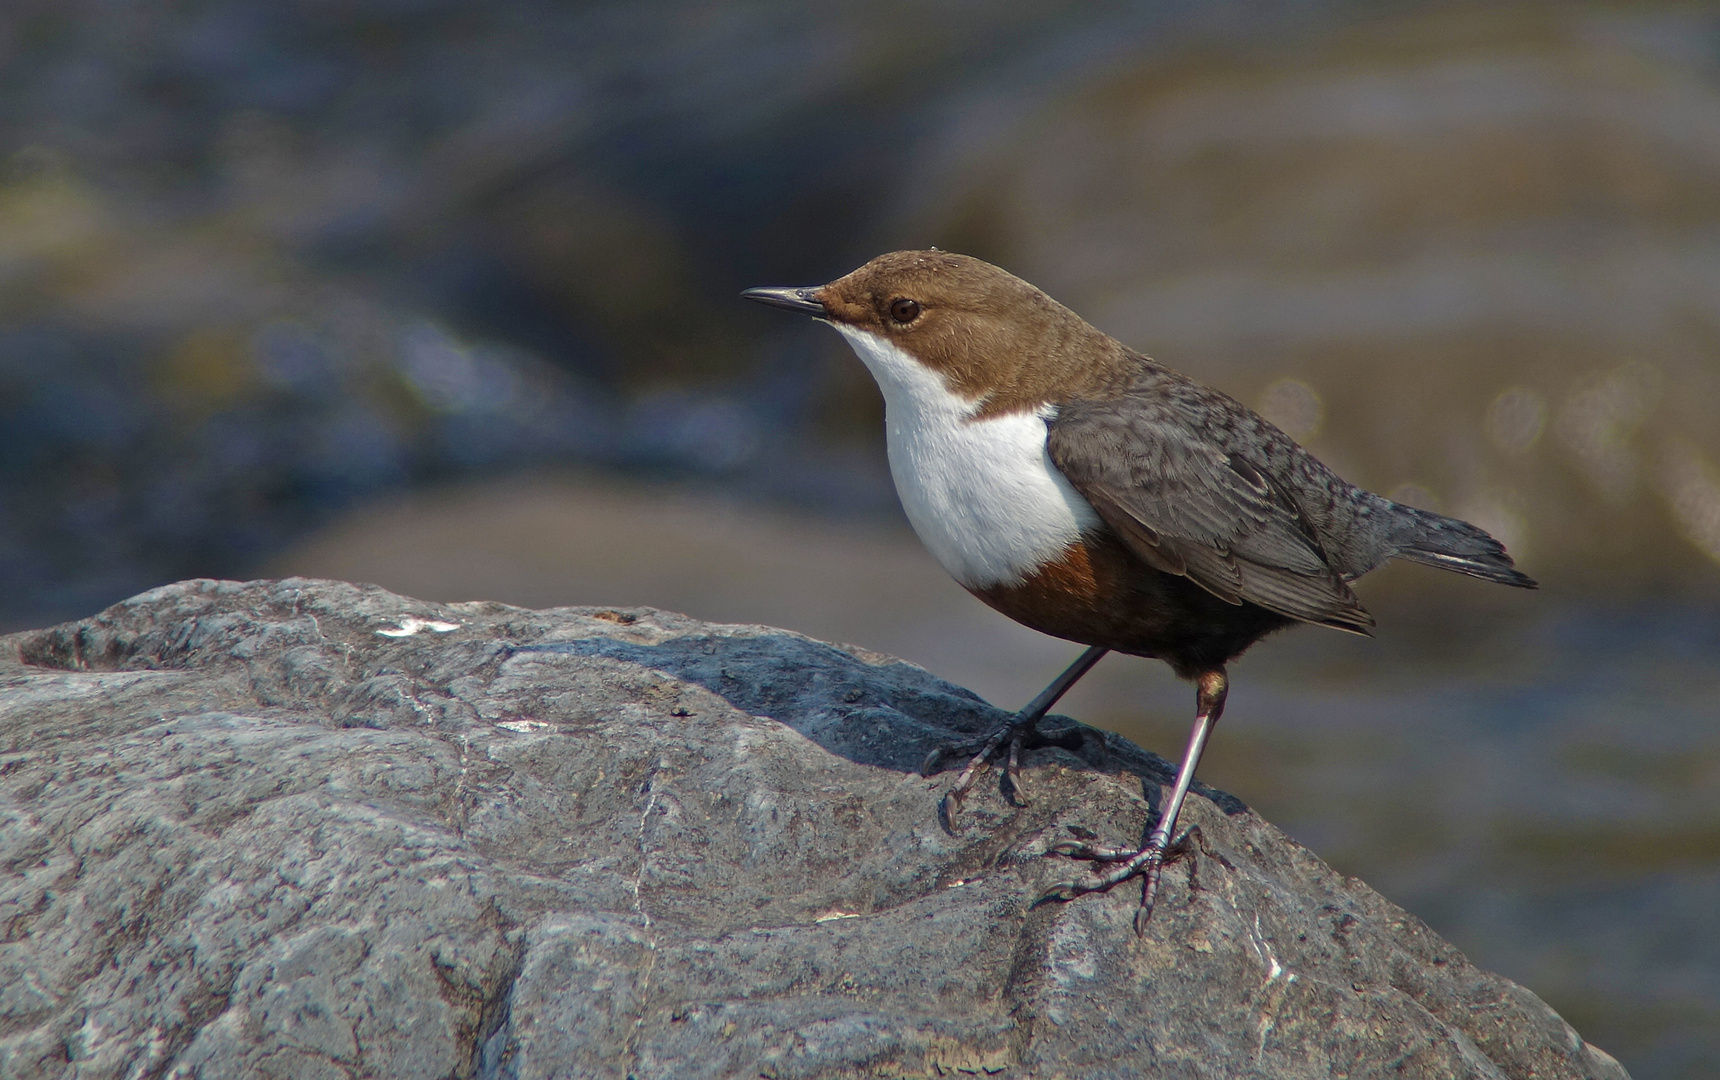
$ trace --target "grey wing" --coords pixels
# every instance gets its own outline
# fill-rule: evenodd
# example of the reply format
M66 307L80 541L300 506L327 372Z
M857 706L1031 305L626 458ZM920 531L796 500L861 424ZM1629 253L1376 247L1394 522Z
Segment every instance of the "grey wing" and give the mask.
M1169 409L1149 398L1131 396L1111 401L1069 403L1049 425L1048 450L1054 464L1137 556L1163 572L1185 576L1220 598L1237 605L1245 601L1292 618L1367 635L1374 622L1337 571L1331 568L1314 532L1291 497L1262 470L1184 426Z

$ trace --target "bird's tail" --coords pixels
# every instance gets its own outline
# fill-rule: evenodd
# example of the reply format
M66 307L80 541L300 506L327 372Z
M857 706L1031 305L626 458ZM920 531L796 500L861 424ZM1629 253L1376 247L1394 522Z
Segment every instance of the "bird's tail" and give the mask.
M1485 531L1464 521L1393 503L1395 521L1391 539L1397 557L1516 587L1537 588L1538 583L1515 568L1513 561L1501 543Z

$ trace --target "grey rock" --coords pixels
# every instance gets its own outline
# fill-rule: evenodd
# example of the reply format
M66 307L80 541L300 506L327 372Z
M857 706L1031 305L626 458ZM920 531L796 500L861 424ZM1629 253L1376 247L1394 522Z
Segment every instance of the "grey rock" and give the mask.
M1528 990L1477 968L1412 916L1329 868L1229 796L1202 788L1185 813L1202 838L1172 869L1146 936L1132 933L1133 890L1034 907L1033 897L1079 868L1039 854L1074 828L1117 844L1137 841L1170 767L1116 737L1060 720L1026 763L1033 805L1014 810L992 790L972 799L952 835L936 820L935 799L950 777L920 779L913 767L935 743L997 724L996 709L906 663L762 627L711 625L660 611L424 604L369 587L293 578L282 582L188 582L157 589L83 621L0 639L0 1077L816 1077L989 1074L1017 1077L1625 1077Z

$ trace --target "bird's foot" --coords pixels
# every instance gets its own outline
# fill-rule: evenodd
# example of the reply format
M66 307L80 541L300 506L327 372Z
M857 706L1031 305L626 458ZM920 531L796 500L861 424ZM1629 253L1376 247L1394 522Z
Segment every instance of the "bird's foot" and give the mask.
M1034 731L1037 720L1024 721L1017 719L1001 726L984 739L950 744L934 749L923 761L920 771L923 776L932 776L950 759L972 754L952 789L939 802L939 817L946 827L951 827L953 810L958 807L977 781L980 774L993 758L1006 752L1004 772L1010 800L1017 806L1027 806L1020 780L1020 755L1028 735Z
M1143 932L1152 912L1166 854L1165 846L1152 842L1138 850L1088 844L1070 841L1057 844L1051 849L1050 854L1107 864L1111 867L1085 879L1069 880L1054 886L1043 895L1038 902L1067 901L1092 893L1105 891L1137 875L1142 877L1142 899L1134 920L1137 935Z
M1004 776L1005 797L1016 806L1027 806L1020 780L1020 759L1024 744L1029 748L1045 744L1038 735L1037 724L1068 689L1108 652L1107 647L1095 645L1088 648L1009 722L984 739L940 747L927 756L920 769L922 776L929 776L938 771L946 760L966 754L973 754L952 790L939 801L939 818L945 829L954 832L950 815L973 786L981 769L1007 744L1008 748ZM1077 732L1052 740L1055 745L1078 750L1083 736Z
M1046 854L1089 861L1105 867L1091 877L1059 883L1042 895L1036 903L1071 900L1090 893L1107 891L1116 885L1137 876L1142 877L1142 898L1134 918L1136 934L1142 934L1152 914L1164 866L1192 854L1196 846L1212 855L1197 827L1192 828L1172 845L1156 834L1139 850L1077 841L1064 841L1052 846ZM1190 888L1198 888L1191 860L1190 869Z
M1028 806L1021 778L1021 756L1023 751L1051 745L1078 752L1083 745L1084 735L1079 729L1048 735L1037 728L1040 716L1024 719L1019 713L1016 717L984 738L949 744L935 749L923 760L920 770L922 776L930 776L939 771L948 760L971 755L953 787L939 802L939 817L946 829L953 829L952 814L971 790L986 767L999 757L1003 760L1005 797L1016 807Z

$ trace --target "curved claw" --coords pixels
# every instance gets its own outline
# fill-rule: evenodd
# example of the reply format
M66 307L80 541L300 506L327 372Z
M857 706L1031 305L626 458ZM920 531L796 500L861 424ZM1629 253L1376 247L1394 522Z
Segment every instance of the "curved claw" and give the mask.
M954 809L959 807L961 803L960 796L954 792L950 792L941 797L937 804L937 817L942 828L953 835L954 831L953 818Z
M926 755L919 767L919 774L924 778L928 778L937 772L938 768L949 755L947 747L940 746L935 748Z
M1083 889L1080 883L1075 881L1066 881L1053 886L1034 901L1032 906L1038 906L1052 901L1065 902L1072 900L1090 890Z
M1145 930L1153 911L1153 904L1150 897L1136 911L1133 922L1134 930L1137 937L1144 936Z

